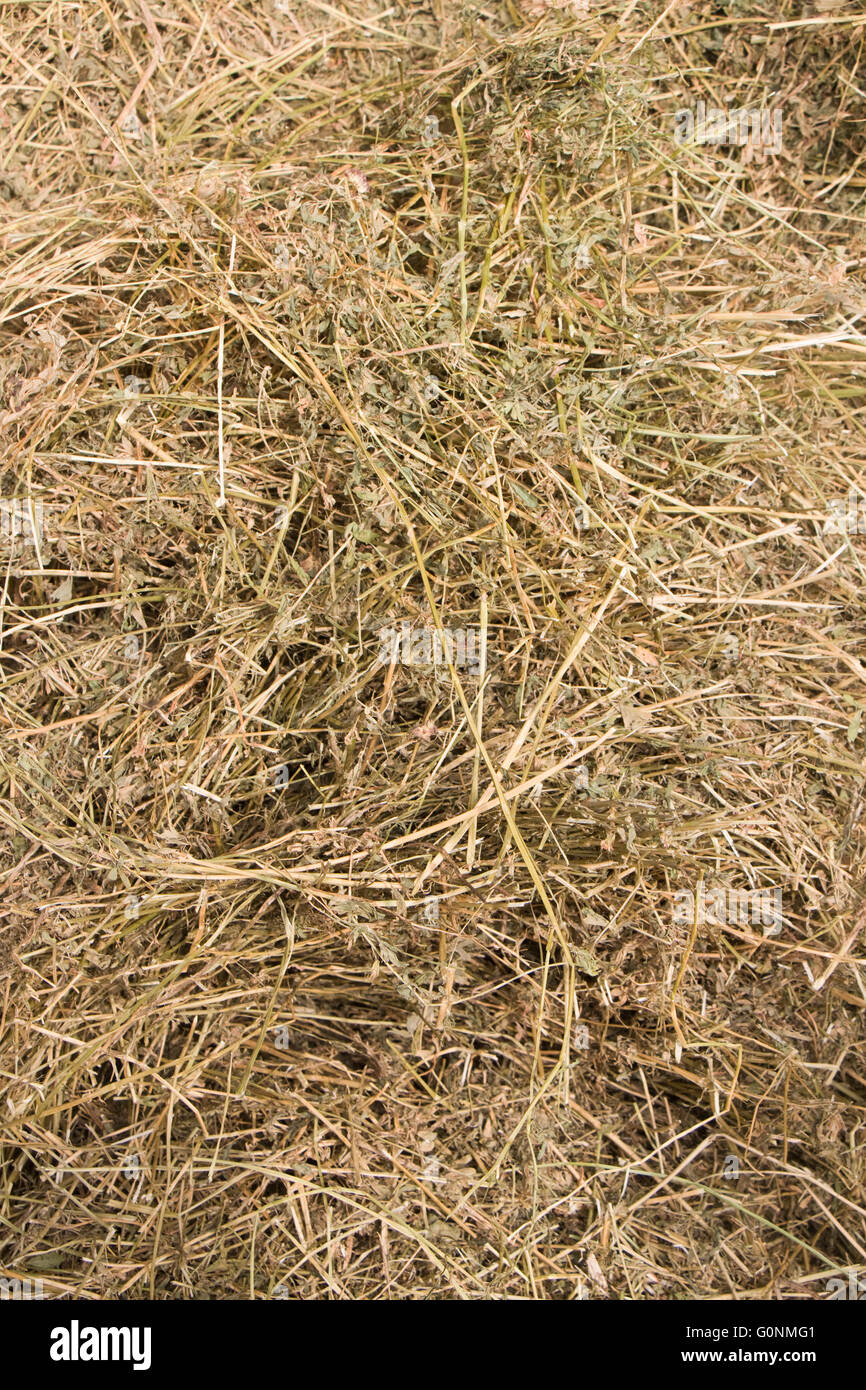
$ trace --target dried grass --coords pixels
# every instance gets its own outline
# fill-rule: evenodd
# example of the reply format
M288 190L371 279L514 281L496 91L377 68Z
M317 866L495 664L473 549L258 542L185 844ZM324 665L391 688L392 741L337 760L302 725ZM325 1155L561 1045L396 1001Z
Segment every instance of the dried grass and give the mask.
M864 538L825 533L830 500L866 488L863 440L863 19L830 5L610 6L289 1L283 6L140 0L132 5L18 4L3 11L1 495L44 502L42 544L7 543L2 562L0 1066L3 1076L1 1272L44 1277L46 1295L94 1298L817 1298L833 1274L866 1265L864 1122ZM697 101L784 110L782 152L676 145L673 113ZM379 628L403 624L485 631L484 672L378 663ZM673 893L696 885L783 889L784 929L675 924Z

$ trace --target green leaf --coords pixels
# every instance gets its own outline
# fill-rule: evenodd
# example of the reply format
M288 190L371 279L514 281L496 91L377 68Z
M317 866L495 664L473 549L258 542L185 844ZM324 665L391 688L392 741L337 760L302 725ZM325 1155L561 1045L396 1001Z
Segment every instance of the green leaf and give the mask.
M601 963L594 957L592 953L581 948L572 947L572 951L576 968L583 973L593 976L599 975L602 968Z

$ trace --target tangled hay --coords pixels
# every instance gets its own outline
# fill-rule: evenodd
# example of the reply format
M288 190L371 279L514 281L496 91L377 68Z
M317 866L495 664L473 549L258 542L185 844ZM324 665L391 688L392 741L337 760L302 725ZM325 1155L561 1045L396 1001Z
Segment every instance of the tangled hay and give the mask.
M131 5L15 4L0 19L9 75L0 127L2 151L2 780L2 1273L41 1277L50 1298L823 1298L829 1277L866 1266L864 1008L864 543L859 526L828 526L839 498L866 509L863 433L863 20L834 3L757 5L498 3L215 3L137 0ZM674 116L697 103L783 111L783 149L676 142ZM779 890L783 910L768 928L741 896Z

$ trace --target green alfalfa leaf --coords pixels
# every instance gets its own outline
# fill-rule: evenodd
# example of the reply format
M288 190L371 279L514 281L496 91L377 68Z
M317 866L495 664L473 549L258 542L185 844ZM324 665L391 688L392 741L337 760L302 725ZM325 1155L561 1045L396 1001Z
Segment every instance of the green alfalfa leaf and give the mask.
M582 973L594 976L599 975L602 968L601 964L591 952L581 948L573 947L572 953L576 969Z

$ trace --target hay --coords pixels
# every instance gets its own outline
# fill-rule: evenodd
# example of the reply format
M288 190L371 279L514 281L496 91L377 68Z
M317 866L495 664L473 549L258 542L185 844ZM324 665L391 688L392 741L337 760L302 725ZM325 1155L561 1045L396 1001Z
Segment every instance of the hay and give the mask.
M809 9L582 4L200 4L136 0L135 6L9 5L0 21L8 77L2 121L2 699L2 1215L0 1267L7 1276L41 1276L51 1298L824 1298L828 1278L866 1265L864 1190L864 547L862 19L827 4ZM745 143L677 141L675 117L701 100L709 107L783 112L783 149ZM778 889L781 918L752 908Z

